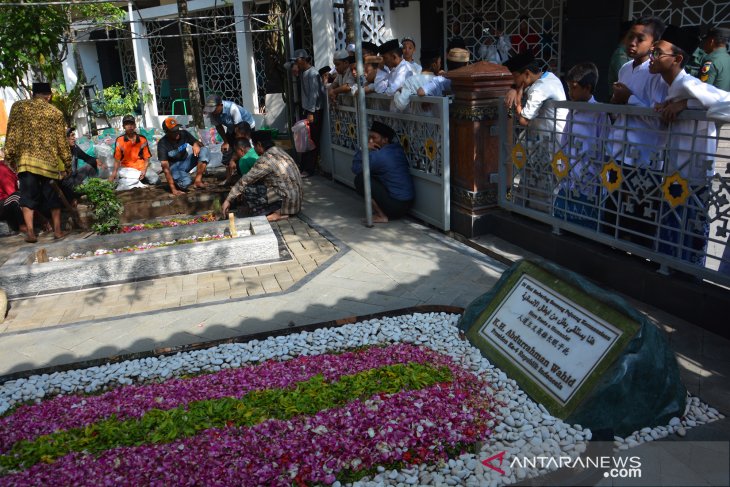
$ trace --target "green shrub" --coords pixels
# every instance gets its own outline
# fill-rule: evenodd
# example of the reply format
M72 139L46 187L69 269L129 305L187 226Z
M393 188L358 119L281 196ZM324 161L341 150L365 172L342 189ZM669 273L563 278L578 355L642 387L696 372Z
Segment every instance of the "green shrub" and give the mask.
M114 232L120 227L120 217L123 211L123 206L117 197L114 184L107 180L96 178L88 178L84 183L76 188L79 193L86 195L93 209L94 221L91 229L98 233L105 234Z
M134 114L139 108L140 104L148 102L153 98L145 84L141 102L139 92L135 89L128 91L120 84L116 84L103 89L103 100L101 105L103 110L108 117L121 116L129 114Z

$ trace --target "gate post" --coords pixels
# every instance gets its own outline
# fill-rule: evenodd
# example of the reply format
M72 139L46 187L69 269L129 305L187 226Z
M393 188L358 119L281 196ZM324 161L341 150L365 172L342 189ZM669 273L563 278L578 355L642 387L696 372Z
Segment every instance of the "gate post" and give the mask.
M446 75L451 81L455 98L450 107L449 119L451 178L451 229L467 238L486 233L486 222L484 218L486 211L498 205L498 181L500 146L498 127L500 105L513 82L511 72L503 66L483 61L450 72Z

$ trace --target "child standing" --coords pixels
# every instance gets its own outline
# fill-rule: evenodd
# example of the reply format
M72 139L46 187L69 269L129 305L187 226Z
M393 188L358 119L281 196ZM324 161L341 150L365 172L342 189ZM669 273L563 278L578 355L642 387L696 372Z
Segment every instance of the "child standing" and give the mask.
M408 108L410 101L410 97L414 95L425 96L441 96L444 90L450 90L451 82L446 78L437 74L441 68L441 57L435 49L428 49L424 48L422 51L421 61L424 67L420 74L414 75L407 79L398 91L394 96L394 105L397 111L401 112Z
M601 191L600 174L603 163L602 152L602 143L610 125L610 120L605 112L571 109L568 115L561 143L562 150L568 158L570 167L568 176L561 181L555 203L554 215L558 218L596 230L598 219L598 210ZM569 91L570 101L596 104L593 94L598 81L598 69L594 63L582 63L573 67L566 75L566 81Z
M511 57L504 65L512 74L514 83L505 98L505 104L508 109L515 107L515 114L520 125L529 127L530 136L534 138L552 137L556 134L562 134L568 112L565 108L556 109L551 106L543 105L546 100L566 101L565 92L561 81L552 73L548 71L543 72L540 68L532 53L528 52ZM526 100L523 107L522 101L523 96Z
M657 117L619 114L615 120L609 136L613 143L609 146L609 156L622 167L623 178L619 190L607 195L602 218L605 224L603 230L617 237L647 247L653 247L656 234L656 213L660 193L654 183L645 184L647 179L651 179L653 170L658 175L662 168L661 155L666 136ZM664 23L656 17L643 17L634 22L627 35L626 42L627 55L633 60L623 65L619 71L619 81L615 83L611 103L648 108L664 101L668 87L660 75L649 73L649 56L653 43L659 40L664 30Z
M661 40L655 43L651 54L650 71L661 76L669 87L666 101L655 108L669 125L668 155L666 159L665 178L672 178L673 183L668 186L669 197L676 200L671 204L663 201L660 219L660 238L659 251L682 259L697 265L704 266L709 227L707 211L708 183L714 172L714 158L717 142L715 124L707 121L675 120L677 114L687 108L708 108L717 103L730 101L730 93L703 82L685 72L684 68L697 43L696 35L686 29L673 26L668 26Z
M403 53L403 59L410 63L412 70L414 74L420 74L422 70L422 66L417 63L414 58L416 49L416 45L414 40L409 37L404 37L401 42L401 46Z
M531 52L527 52L513 57L504 64L512 73L514 84L505 97L505 104L508 110L514 107L516 123L527 128L522 132L517 132L515 142L519 142L526 152L526 163L519 177L525 192L521 195L513 188L512 194L516 201L524 197L528 206L552 215L554 180L550 175L551 163L559 147L568 113L567 109L553 107L547 100L566 101L565 92L561 82L552 72L542 71Z

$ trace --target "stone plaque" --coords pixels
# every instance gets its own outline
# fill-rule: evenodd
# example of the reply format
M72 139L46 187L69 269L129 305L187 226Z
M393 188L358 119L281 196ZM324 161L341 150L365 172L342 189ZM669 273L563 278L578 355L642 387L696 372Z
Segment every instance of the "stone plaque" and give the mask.
M622 332L570 300L555 293L528 275L523 275L496 309L479 330L480 335L501 351L528 375L543 385L547 392L563 405L568 402L616 341Z
M490 359L517 381L523 389L549 409L552 414L565 418L591 390L601 373L608 368L639 328L637 322L538 266L528 262L522 262L519 271L510 275L468 330L467 335Z

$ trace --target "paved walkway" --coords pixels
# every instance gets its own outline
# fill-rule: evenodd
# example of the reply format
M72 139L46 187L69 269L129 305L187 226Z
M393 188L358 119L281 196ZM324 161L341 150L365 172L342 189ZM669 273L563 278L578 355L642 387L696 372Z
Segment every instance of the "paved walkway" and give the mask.
M337 248L309 225L298 219L294 218L278 222L273 225L282 237L285 257L281 262L148 280L33 298L14 300L5 321L0 324L0 332L20 332L61 325L161 310L273 293L287 289L335 255ZM16 240L23 241L19 235Z
M294 276L289 266L269 268L280 289L273 288L260 294L243 292L231 285L233 279L245 283L247 268L237 269L235 279L226 271L180 277L181 285L169 278L150 281L135 299L146 295L148 304L165 287L164 298L144 309L136 302L116 308L106 294L91 307L106 308L105 316L68 324L44 324L46 318L78 296L69 293L44 301L38 299L22 329L9 327L0 334L0 375L48 366L256 333L427 304L458 306L462 307L494 285L505 265L409 219L367 229L359 223L364 213L363 203L350 189L318 177L305 180L305 202L302 216L303 222L291 219L291 230L281 227L293 255L297 244L303 251L326 252L308 268L300 259ZM690 391L726 414L730 411L730 342L640 303L633 303L667 331L682 368L683 380ZM728 419L700 428L689 437L730 439ZM213 292L206 297L186 290L186 279L194 289L202 282L212 283ZM317 249L308 249L291 236L304 236L316 242ZM513 248L502 256L511 259L521 256L521 250ZM100 293L114 293L118 303L125 291L107 288ZM22 304L11 303L11 316L19 317ZM229 288L216 297L216 282L225 282ZM292 282L282 286L283 277L276 274L288 271Z
M320 268L294 282L276 277L278 263L271 268L270 292L250 296L229 287L233 278L246 284L247 268L148 281L140 283L11 303L8 329L1 334L0 375L41 367L198 342L279 329L424 304L464 306L495 283L505 266L409 220L367 229L359 223L364 210L361 202L350 189L317 177L306 180L303 218L328 238L326 245L320 234L309 235L305 245L313 241L318 249L306 249L284 227L282 231L293 254L300 259L298 274L311 271L321 262ZM195 289L199 282L205 285L202 295L188 290L187 281ZM308 226L292 219L292 230ZM62 323L54 321L64 308ZM216 290L216 283L220 283L220 294Z

